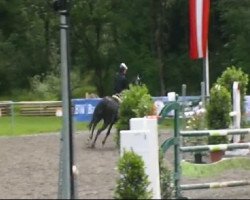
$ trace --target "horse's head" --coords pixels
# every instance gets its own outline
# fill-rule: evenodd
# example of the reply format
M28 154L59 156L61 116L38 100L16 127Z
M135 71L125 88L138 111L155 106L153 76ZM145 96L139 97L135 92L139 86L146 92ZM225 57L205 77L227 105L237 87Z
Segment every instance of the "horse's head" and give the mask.
M132 82L133 84L138 85L142 85L141 76L140 78L139 73L134 80Z

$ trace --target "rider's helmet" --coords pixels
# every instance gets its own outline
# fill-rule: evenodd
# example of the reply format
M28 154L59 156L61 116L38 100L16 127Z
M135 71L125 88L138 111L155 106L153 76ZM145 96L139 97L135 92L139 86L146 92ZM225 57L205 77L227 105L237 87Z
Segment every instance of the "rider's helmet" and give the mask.
M125 70L123 69L127 70L128 68L125 63L121 63L120 65L120 69L122 69Z

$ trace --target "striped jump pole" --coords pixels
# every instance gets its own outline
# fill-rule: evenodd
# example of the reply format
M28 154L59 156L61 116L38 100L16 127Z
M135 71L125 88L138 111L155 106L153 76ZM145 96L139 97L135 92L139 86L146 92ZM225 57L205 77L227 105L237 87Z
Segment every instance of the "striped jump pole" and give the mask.
M226 144L210 145L200 145L194 146L180 147L180 150L183 152L187 152L204 151L208 151L212 152L215 151L224 150L241 149L245 149L250 148L250 143L238 143L234 144Z
M185 190L202 189L210 189L221 188L228 187L243 186L250 185L250 181L244 180L239 180L241 181L236 181L220 182L204 183L192 184L188 184L180 185L181 190Z
M184 137L207 136L220 136L231 135L246 134L250 133L250 129L248 128L242 128L240 129L226 129L210 130L197 130L189 131L180 131L180 135Z

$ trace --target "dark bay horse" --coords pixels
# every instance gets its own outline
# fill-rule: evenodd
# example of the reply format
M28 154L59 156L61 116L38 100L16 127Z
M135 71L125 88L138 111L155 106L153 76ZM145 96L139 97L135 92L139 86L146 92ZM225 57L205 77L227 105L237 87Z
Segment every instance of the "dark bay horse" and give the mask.
M92 142L91 147L93 148L95 147L95 143L100 133L108 127L108 129L106 133L106 135L102 142L102 145L104 145L108 136L109 136L112 126L117 122L118 118L118 114L119 106L121 102L119 95L115 95L111 96L107 96L102 99L97 105L92 116L92 119L89 125L89 129L91 132L91 134L89 138L90 142L92 140L94 131L97 124L102 120L103 120L103 125L97 131L94 139Z
M106 141L106 140L110 133L112 126L117 122L118 118L118 114L119 108L121 101L121 94L114 94L116 95L108 96L104 97L97 105L92 116L92 119L89 125L89 129L91 132L89 139L89 141L91 141L93 137L96 126L102 119L103 121L103 125L97 131L94 139L92 142L91 147L94 148L95 146L96 141L98 137L101 133L103 131L108 127L105 138L103 139L102 143L103 147ZM131 82L131 84L136 85L142 85L141 79L139 75L137 75L135 79Z

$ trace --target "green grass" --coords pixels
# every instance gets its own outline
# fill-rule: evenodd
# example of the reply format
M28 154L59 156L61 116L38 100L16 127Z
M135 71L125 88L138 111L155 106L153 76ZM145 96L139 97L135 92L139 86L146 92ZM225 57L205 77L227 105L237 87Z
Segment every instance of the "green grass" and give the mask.
M20 116L17 116L13 117L0 117L0 136L11 136L26 135L42 133L54 132L58 132L61 131L62 127L62 122L63 124L62 118L58 117L51 116L47 117L39 117L41 116L33 117ZM87 128L87 123L82 123L73 121L73 125L75 130L86 130Z
M164 118L166 119L162 119L158 124L160 128L167 128L167 129L175 127L174 126L174 119L172 118Z
M57 132L61 131L62 127L62 118L54 116L18 116L10 117L4 116L6 117L0 117L0 136L13 136L26 135L44 133L53 132ZM162 129L166 129L173 128L173 119L165 119L159 124L159 128ZM87 124L89 123L83 122L77 122L73 119L73 125L75 130L87 130ZM99 124L97 127L101 126Z
M235 158L231 158L220 160L220 161L209 164L197 164L184 161L181 162L182 171L182 175L188 177L196 178L205 177L213 177L226 170L235 169L239 169L250 170L250 160L249 158L239 157L233 157Z

